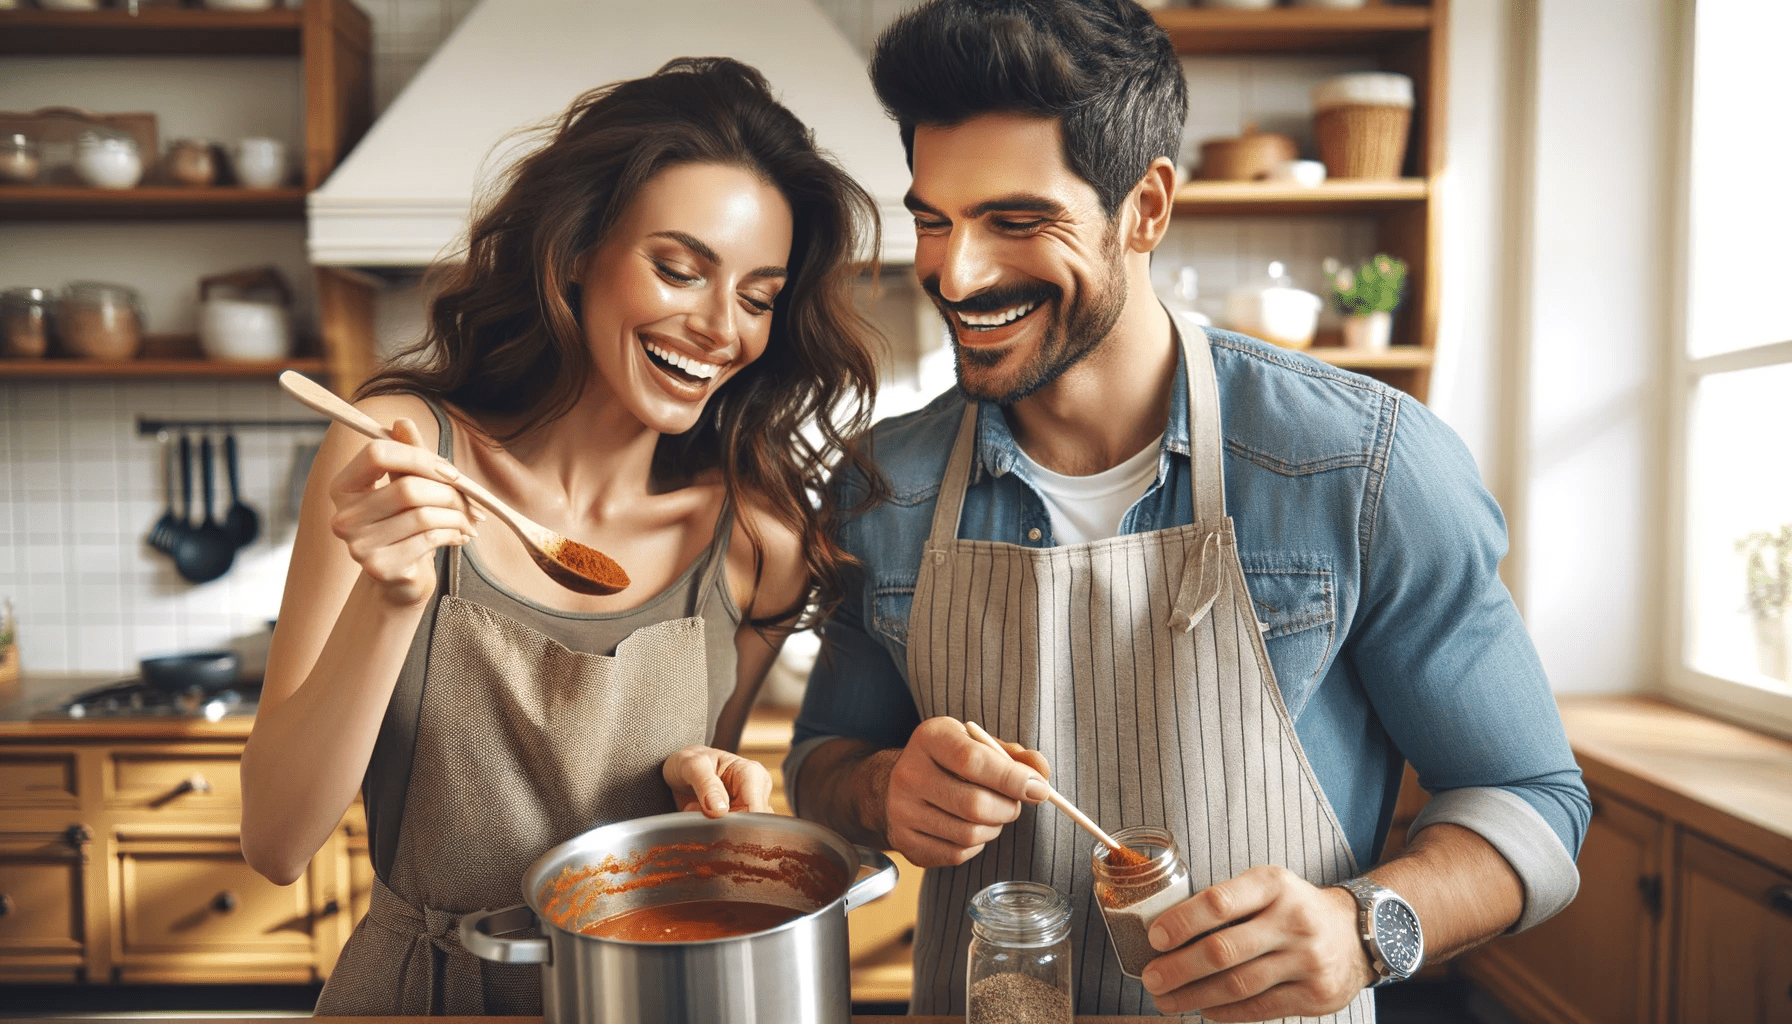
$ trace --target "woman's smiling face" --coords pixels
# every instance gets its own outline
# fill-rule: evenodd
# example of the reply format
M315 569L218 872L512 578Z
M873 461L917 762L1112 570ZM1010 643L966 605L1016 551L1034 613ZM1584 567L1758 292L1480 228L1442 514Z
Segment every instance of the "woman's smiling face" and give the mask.
M776 188L742 167L689 163L667 169L648 180L606 237L580 260L581 318L596 370L592 386L603 389L651 430L679 434L693 426L710 395L764 352L770 334L773 300L784 285L793 232L791 207Z

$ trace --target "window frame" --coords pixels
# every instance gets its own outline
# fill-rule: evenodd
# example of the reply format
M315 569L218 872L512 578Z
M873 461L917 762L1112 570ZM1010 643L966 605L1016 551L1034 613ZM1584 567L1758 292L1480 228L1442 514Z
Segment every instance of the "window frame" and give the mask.
M1675 245L1673 249L1667 431L1668 470L1664 497L1667 525L1666 603L1660 680L1663 697L1753 729L1792 738L1792 681L1781 692L1699 670L1691 665L1693 616L1694 549L1689 530L1692 408L1701 382L1713 375L1792 364L1792 339L1700 356L1692 355L1692 215L1695 186L1692 157L1697 13L1697 1L1682 7L1678 134L1675 153Z

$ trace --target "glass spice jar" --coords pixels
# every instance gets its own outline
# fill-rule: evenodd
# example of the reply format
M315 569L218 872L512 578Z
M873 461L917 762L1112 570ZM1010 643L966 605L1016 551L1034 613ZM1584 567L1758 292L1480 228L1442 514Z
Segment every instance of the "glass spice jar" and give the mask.
M15 183L28 183L36 180L40 170L39 148L36 142L24 134L12 133L0 136L0 180Z
M101 282L79 281L66 285L57 310L57 337L66 354L82 358L117 360L134 358L141 346L143 317L141 300L135 290L126 286Z
M1095 895L1123 973L1138 979L1146 966L1161 954L1149 943L1149 928L1161 912L1193 895L1191 878L1174 838L1165 829L1149 826L1137 826L1114 831L1111 837L1138 856L1124 859L1140 863L1125 863L1104 844L1096 843L1092 856Z
M967 1024L1072 1024L1074 1012L1069 935L1071 910L1065 898L1050 886L1026 880L995 883L974 895L968 908L973 936L968 953L967 990Z
M46 354L50 329L49 323L54 300L49 291L40 288L16 287L0 291L0 357L19 358L40 358Z

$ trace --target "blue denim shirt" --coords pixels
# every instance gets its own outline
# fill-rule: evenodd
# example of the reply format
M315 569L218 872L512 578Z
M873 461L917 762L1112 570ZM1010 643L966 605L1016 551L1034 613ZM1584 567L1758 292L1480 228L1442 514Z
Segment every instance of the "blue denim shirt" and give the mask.
M1410 760L1433 798L1414 830L1444 820L1472 828L1500 850L1526 884L1525 928L1564 907L1579 885L1574 863L1591 808L1538 657L1496 568L1507 550L1504 519L1461 441L1423 405L1389 386L1238 334L1209 331L1221 399L1226 507L1235 524L1240 558L1282 696L1303 747L1363 869L1375 861L1393 815L1404 761ZM863 564L858 589L823 630L827 645L811 676L785 773L794 806L802 810L795 781L808 752L831 737L856 737L883 747L903 746L920 719L905 678L909 608L940 482L966 399L954 388L919 412L882 421L873 431L873 455L892 485L891 499L845 522L840 541ZM984 402L978 416L977 463L960 524L960 538L1039 547L1054 545L1051 522L999 407ZM1122 535L1192 523L1186 374L1179 365L1156 481L1125 515ZM842 495L849 503L862 495L862 481L845 480Z

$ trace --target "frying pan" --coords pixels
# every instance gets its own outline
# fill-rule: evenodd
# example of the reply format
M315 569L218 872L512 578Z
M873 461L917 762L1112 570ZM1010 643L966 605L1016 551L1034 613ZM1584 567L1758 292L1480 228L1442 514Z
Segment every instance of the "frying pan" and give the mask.
M160 691L173 694L184 693L196 687L208 693L223 689L236 681L241 664L240 656L233 651L217 650L148 658L139 661L141 677L145 683Z

